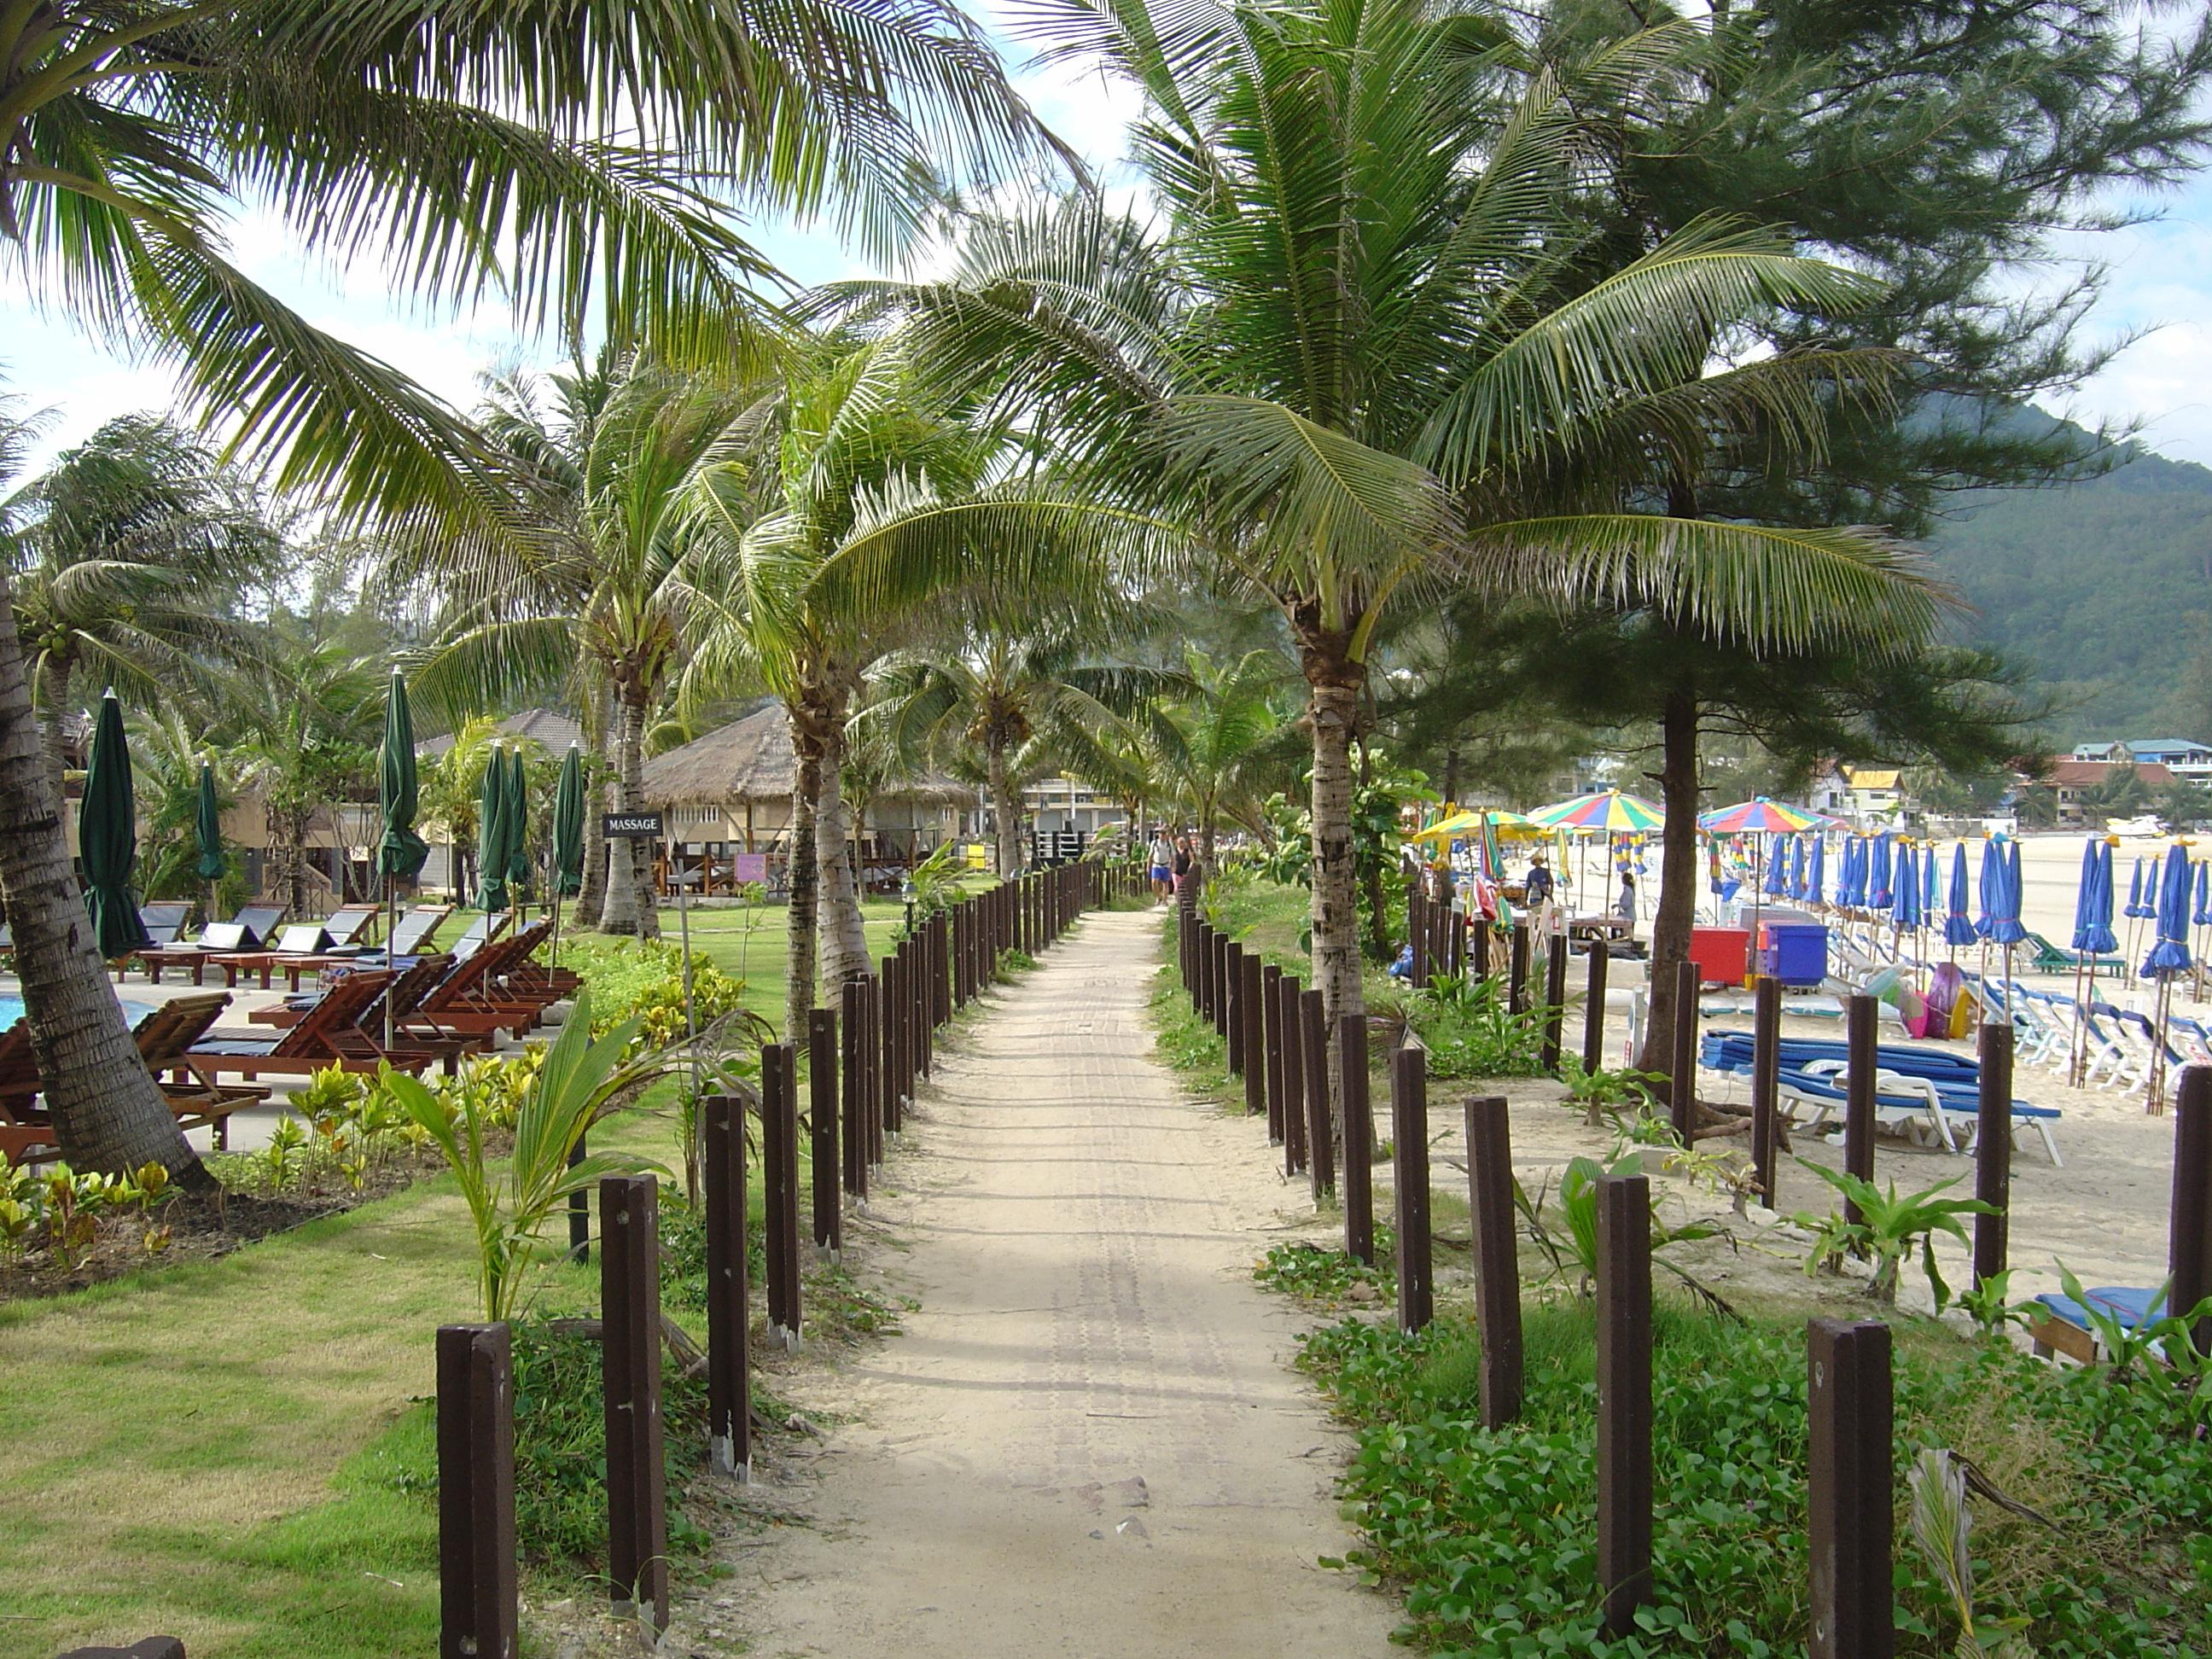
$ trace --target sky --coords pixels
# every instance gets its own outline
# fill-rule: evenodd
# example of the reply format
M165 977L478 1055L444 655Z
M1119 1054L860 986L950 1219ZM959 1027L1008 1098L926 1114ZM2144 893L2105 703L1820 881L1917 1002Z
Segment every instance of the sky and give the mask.
M2063 252L2101 259L2110 269L2108 290L2088 323L2091 339L2132 341L2055 411L2085 422L2136 426L2144 441L2168 456L2212 465L2212 176L2148 203L2128 203L2160 215L2154 222L2075 240ZM459 408L476 401L475 375L485 368L557 363L557 343L518 337L502 305L428 312L404 299L404 286L371 264L335 272L307 256L272 216L249 212L234 223L231 252L246 272L299 309L312 323L380 356ZM173 402L171 372L103 343L18 295L0 295L0 390L18 392L30 409L51 411L52 423L33 464L120 414L166 408ZM1123 132L1138 109L1130 88L1055 70L1018 73L1018 83L1047 125L1079 151L1110 186L1120 174ZM750 234L785 271L805 284L867 273L828 231L757 223ZM2022 287L2055 278L2021 272Z

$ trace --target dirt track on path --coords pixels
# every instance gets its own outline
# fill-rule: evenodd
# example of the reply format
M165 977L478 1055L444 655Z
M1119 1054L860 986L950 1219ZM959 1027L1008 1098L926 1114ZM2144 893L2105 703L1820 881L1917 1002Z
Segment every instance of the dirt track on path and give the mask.
M1156 964L1156 915L1091 915L940 1060L898 1168L898 1191L877 1209L908 1251L890 1271L921 1303L904 1332L838 1370L791 1379L797 1404L843 1415L794 1498L809 1525L783 1528L738 1551L728 1613L757 1654L855 1659L1382 1659L1397 1606L1316 1562L1350 1547L1331 1495L1345 1444L1289 1364L1299 1316L1251 1283L1254 1260L1305 1206L1268 1169L1252 1127L1189 1101L1154 1059L1144 1012Z

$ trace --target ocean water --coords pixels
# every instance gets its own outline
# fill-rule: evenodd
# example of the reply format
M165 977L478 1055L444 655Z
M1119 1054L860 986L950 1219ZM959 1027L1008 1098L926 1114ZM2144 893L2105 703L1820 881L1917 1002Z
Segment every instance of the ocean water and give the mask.
M24 1015L24 1004L19 997L0 996L0 1031L11 1027ZM134 1025L156 1005L126 1000L119 1000L126 1024Z

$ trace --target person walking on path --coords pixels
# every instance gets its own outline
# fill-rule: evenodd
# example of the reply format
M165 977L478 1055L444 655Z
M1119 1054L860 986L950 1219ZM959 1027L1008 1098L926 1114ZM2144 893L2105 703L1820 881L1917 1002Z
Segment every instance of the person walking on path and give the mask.
M1150 878L1156 900L1164 904L1171 902L1174 890L1172 883L1175 848L1164 827L1155 830L1150 847L1149 860Z

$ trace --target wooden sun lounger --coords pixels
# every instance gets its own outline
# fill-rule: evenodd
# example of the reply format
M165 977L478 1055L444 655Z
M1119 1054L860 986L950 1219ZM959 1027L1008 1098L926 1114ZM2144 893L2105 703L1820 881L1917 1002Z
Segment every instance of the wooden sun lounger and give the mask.
M198 1083L163 1083L160 1075L185 1044L204 1032L231 1000L226 993L178 999L148 1012L132 1032L142 1056L182 1131L211 1126L218 1150L227 1146L227 1119L234 1111L267 1101L270 1090ZM29 1043L27 1022L20 1021L0 1036L0 1155L13 1162L51 1161L59 1154L49 1115L32 1103L44 1086Z
M383 1049L357 1026L358 1020L380 996L393 977L387 970L362 970L341 978L295 1025L272 1042L252 1032L216 1032L185 1050L180 1060L202 1081L212 1086L217 1073L237 1073L251 1080L264 1073L305 1076L335 1065L350 1072L371 1073L386 1061L399 1071L419 1072L441 1055L410 1048Z
M273 973L281 967L289 970L295 988L302 964L318 961L331 942L327 924L303 923L285 926L270 948L236 952L227 952L210 957L210 963L223 969L227 986L235 987L239 974L259 972L262 990L270 989Z
M229 923L212 924L203 931L201 941L191 944L152 946L125 958L123 966L135 963L146 971L149 982L160 983L161 974L168 966L191 969L195 985L203 984L206 963L221 954L257 950L281 922L284 912L281 906L252 905L243 907Z

